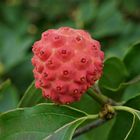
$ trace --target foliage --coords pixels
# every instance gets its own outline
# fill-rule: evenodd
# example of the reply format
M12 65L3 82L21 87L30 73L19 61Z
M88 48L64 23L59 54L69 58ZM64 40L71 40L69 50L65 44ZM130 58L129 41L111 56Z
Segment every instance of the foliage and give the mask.
M62 26L70 26L76 28L81 28L87 30L92 36L94 38L100 41L105 54L104 71L102 76L98 83L101 92L106 96L118 102L120 106L112 106L116 113L113 118L97 128L75 138L75 140L109 140L113 139L120 140L140 140L139 130L140 132L140 23L140 17L139 0L123 0L125 1L117 0L85 0L66 0L40 0L31 1L23 0L7 0L5 1L0 1L0 74L0 140L28 140L32 139L41 140L41 139L48 140L56 139L65 140L71 140L76 129L85 125L93 121L98 118L98 113L101 111L102 107L86 93L84 95L81 99L81 101L68 105L61 106L50 103L50 101L43 99L40 90L35 89L33 80L32 67L30 60L32 56L31 47L34 41L39 39L42 31L52 28L56 28Z

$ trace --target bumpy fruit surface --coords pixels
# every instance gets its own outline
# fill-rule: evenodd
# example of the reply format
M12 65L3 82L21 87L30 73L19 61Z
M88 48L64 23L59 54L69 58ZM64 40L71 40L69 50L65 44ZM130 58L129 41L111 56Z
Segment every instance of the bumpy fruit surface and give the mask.
M79 100L82 94L100 78L102 73L104 54L100 49L100 43L92 38L87 32L83 30L73 29L69 27L62 27L58 29L51 29L43 33L41 39L35 42L32 49L34 55L32 59L32 63L34 67L33 71L35 79L35 84L36 88L42 89L43 95L46 98L50 99L56 103L61 104L67 104Z

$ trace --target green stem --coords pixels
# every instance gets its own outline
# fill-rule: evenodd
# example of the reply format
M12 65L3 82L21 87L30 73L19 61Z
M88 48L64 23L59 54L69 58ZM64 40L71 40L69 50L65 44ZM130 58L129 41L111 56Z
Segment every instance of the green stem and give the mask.
M93 86L92 88L96 93L101 94L100 87L99 89L98 82L96 82Z
M106 104L106 102L107 104L109 99L105 96L101 94L96 93L92 90L94 89L89 88L87 92L87 94L93 98L95 100L102 105Z
M133 109L129 107L125 106L114 106L113 108L116 110L120 110L125 111L131 113L133 112Z
M113 105L118 105L118 103L117 103L113 100L100 93L100 94L96 92L91 88L90 87L87 91L87 94L95 100L100 104L103 106L106 104L109 104L115 106Z
M99 118L99 114L94 114L92 115L88 115L87 114L86 119L98 119Z

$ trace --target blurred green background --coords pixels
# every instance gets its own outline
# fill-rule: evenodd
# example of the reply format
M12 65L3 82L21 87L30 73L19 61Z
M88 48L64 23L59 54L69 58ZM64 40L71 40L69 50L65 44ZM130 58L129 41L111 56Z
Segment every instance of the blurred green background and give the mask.
M0 111L5 110L4 107L7 110L15 107L26 89L33 79L32 70L32 66L30 60L32 56L31 49L32 45L35 40L39 40L42 32L50 28L57 28L63 26L68 26L76 28L81 28L87 30L93 37L101 42L102 48L105 52L105 57L116 56L123 58L126 52L129 47L140 39L140 0L4 0L0 0L0 88L1 92L6 94L0 94L1 107ZM7 101L7 95L9 99L5 105L4 97ZM1 84L5 81L7 84ZM6 81L8 78L10 81Z

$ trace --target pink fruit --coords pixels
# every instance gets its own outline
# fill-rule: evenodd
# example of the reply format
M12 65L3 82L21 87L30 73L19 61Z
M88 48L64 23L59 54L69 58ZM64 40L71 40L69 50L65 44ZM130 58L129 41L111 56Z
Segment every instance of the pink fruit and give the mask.
M32 59L32 63L34 67L33 71L35 79L35 84L36 88L42 89L43 95L46 98L50 99L56 103L61 104L66 104L71 103L79 100L84 92L98 80L101 76L103 67L104 53L100 49L100 43L97 41L91 38L90 34L83 30L79 30L73 29L69 27L62 27L58 29L49 30L44 32L40 40L35 42L32 49L34 54Z

